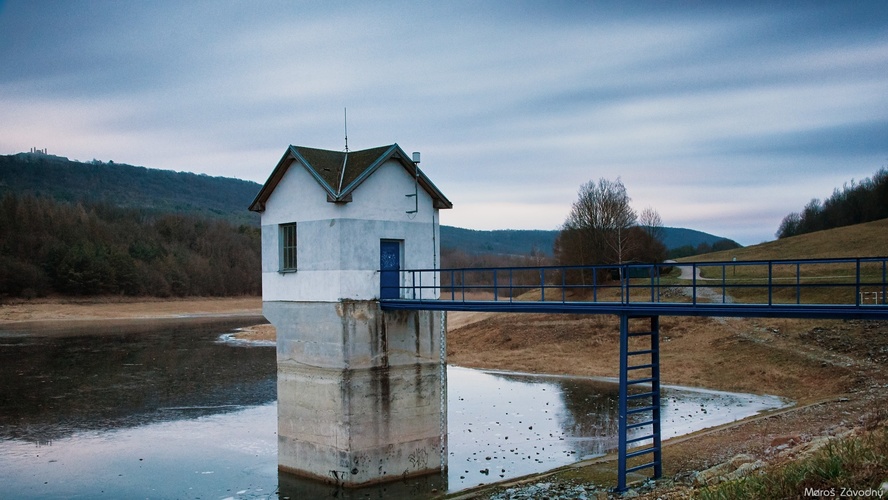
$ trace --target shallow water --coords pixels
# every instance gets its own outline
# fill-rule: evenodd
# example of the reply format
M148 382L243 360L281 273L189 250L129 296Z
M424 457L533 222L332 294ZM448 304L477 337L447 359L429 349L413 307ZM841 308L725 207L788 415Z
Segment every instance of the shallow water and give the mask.
M455 367L448 368L448 470L445 476L432 476L358 491L336 492L336 488L277 473L275 349L224 340L223 335L260 320L256 318L200 319L143 322L105 322L20 326L14 331L0 329L0 483L9 498L114 498L125 497L176 498L238 498L332 496L355 498L422 495L434 489L453 491L542 471L601 454L616 447L616 384L596 380L481 371ZM739 419L783 404L778 398L665 388L663 400L663 438Z

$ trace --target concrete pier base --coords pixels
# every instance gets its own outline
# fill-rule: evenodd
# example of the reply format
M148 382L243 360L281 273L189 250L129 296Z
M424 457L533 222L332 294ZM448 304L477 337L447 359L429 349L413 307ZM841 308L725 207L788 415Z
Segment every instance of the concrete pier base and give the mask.
M442 401L441 314L428 311L383 313L376 301L344 301L340 302L264 302L263 314L277 328L279 468L283 471L353 487L431 473L440 473L446 463L446 402Z

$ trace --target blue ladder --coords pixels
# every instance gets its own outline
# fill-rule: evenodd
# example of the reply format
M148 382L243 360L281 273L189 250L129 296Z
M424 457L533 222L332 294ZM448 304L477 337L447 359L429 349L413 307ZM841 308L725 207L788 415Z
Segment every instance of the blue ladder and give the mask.
M659 360L659 316L631 317L624 313L620 318L620 368L619 407L618 482L616 491L621 492L626 490L626 474L649 468L653 468L653 479L662 477L661 431L660 379ZM630 319L650 319L650 330L630 332ZM630 339L649 337L650 345L639 349L633 346L630 351ZM627 460L646 455L652 455L650 461L639 465L628 467ZM636 385L643 387L650 385L648 391L629 393L629 388ZM637 429L648 429L650 430L630 439L628 433ZM643 444L641 449L629 452L628 446L643 442L651 442ZM649 370L649 376L637 375L631 379L630 375ZM630 410L630 401L635 403ZM629 417L634 417L631 423Z

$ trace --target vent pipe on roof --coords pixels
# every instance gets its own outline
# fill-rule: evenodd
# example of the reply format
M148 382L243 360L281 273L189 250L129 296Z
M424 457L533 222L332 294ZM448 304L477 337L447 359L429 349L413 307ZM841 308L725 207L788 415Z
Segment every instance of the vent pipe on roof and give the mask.
M420 162L420 152L412 152L412 160L414 164L414 194L409 194L405 197L414 197L415 205L414 209L406 212L407 214L411 215L411 219L418 211L418 173L419 175L418 165Z

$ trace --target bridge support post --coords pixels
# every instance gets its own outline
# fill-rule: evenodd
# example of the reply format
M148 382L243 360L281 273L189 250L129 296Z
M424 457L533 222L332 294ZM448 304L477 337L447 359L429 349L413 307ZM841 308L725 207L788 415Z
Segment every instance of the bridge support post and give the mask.
M660 384L659 361L659 316L634 317L623 313L620 317L620 360L618 418L619 422L618 449L618 472L617 491L625 491L629 473L649 468L653 470L653 478L660 478L662 473ZM649 320L649 327L633 331L630 324L634 320ZM645 456L651 456L637 465L633 459ZM630 446L641 446L640 450L629 451Z

